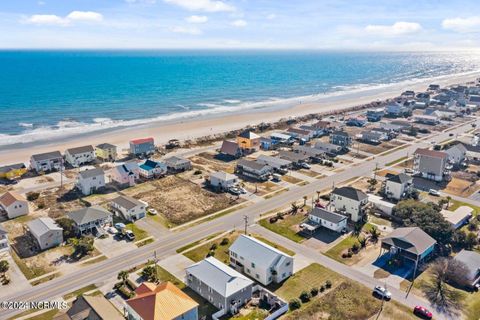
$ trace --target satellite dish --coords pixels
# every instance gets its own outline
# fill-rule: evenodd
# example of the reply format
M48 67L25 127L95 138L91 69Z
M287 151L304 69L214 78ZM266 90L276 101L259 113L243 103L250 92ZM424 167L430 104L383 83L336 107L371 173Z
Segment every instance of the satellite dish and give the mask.
M399 249L394 246L391 246L389 250L389 252L393 255L397 254L398 250Z

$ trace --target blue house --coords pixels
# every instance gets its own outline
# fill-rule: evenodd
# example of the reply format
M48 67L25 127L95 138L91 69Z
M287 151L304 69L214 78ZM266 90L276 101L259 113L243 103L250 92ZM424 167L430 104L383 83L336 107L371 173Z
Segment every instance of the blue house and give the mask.
M141 155L146 155L153 154L155 151L154 139L150 137L151 138L146 138L131 140L129 144L130 144L130 153L136 156Z
M336 145L340 146L345 149L349 147L351 145L352 141L352 137L349 136L349 134L343 131L335 131L330 134L330 143Z

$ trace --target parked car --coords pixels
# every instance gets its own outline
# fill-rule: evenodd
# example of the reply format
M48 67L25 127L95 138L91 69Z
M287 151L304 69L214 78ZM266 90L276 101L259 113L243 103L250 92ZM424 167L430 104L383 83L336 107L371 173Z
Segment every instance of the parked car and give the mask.
M282 179L281 180L281 175L277 174L273 174L272 176L272 180L276 182L280 182Z
M450 137L454 136L454 134L452 133L450 133L449 136Z
M126 227L126 225L122 223L115 223L114 227L119 231L117 232L122 232Z
M152 215L157 215L158 213L156 209L151 208L151 209L148 210L148 212Z
M118 233L118 230L114 227L107 227L106 229L109 233L114 235Z
M432 319L433 315L429 310L422 306L415 306L414 310L413 311L414 314L424 319Z
M305 169L309 169L312 167L307 163L301 163L301 167Z
M440 196L440 192L437 190L433 189L429 189L428 193L433 196Z
M237 196L243 193L242 192L240 189L241 188L236 187L230 187L228 190L228 192L232 194Z
M135 240L135 236L133 232L130 230L126 230L125 232L125 236L128 240L132 241Z
M375 286L374 291L373 289L373 294L381 298L386 300L390 300L391 298L391 294L385 287L379 286Z
M409 168L406 168L405 171L405 173L413 174L414 173L413 169Z

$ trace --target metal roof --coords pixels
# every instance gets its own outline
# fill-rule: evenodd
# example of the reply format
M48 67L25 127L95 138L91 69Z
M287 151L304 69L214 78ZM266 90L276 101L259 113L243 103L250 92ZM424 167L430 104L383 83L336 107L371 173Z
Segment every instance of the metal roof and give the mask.
M436 240L431 237L420 228L418 227L406 227L402 228L398 228L393 231L387 236L382 239L382 242L399 248L403 250L414 254L418 256L424 253L428 249L432 246L436 244Z
M102 220L112 215L110 212L99 206L93 206L78 210L67 213L67 216L74 221L77 225L81 225L98 220Z
M347 219L347 217L340 214L329 211L326 210L321 208L315 207L309 214L317 217L324 220L337 224L341 222L342 221Z
M358 201L363 201L361 200L367 199L367 195L363 192L360 190L348 186L346 187L335 188L332 192L332 194L334 194Z
M91 145L87 145L85 146L77 147L68 149L65 151L72 155L84 153L90 152L94 152L94 150L92 146Z
M82 178L83 179L88 179L93 177L102 176L104 175L104 173L103 169L99 168L95 168L93 169L89 169L82 171L79 172L79 174Z
M53 230L63 230L62 228L58 226L54 220L48 217L42 217L28 222L27 225L30 231L31 232L39 236Z
M59 159L63 157L59 151L53 151L51 152L36 154L31 156L34 161L42 161L46 160Z

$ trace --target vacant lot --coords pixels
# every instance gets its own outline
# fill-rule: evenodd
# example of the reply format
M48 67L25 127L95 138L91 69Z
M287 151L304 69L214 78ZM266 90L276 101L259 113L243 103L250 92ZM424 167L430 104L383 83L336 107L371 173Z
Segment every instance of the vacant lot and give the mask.
M236 161L224 161L217 158L218 154L212 153L204 152L190 158L194 165L200 166L209 172L218 171L223 171L233 173L235 167Z
M446 188L443 191L450 194L459 196L463 197L467 197L471 195L475 192L480 188L480 186L477 181L470 181L454 177L453 177L451 181L447 184Z
M301 242L306 239L300 234L300 230L299 226L306 218L305 213L300 213L300 212L294 215L290 215L290 214L283 216L283 219L279 219L275 222L271 223L270 218L266 218L259 221L259 224L264 227L285 237L293 241L297 242Z
M124 193L147 202L148 202L150 207L155 209L167 219L170 225L178 225L226 208L238 203L223 194L218 194L205 190L198 185L187 180L174 176L169 176L162 179L151 181L135 187L124 190Z
M277 191L283 187L270 181L260 182L245 181L241 184L248 192L253 193L254 193L259 196L263 196L264 195L272 192Z
M78 193L72 190L74 185L67 185L62 189L58 188L54 188L46 190L41 192L39 198L33 201L34 208L38 210L43 210L47 212L48 216L54 219L63 216L67 212L85 207L84 203L81 201Z

